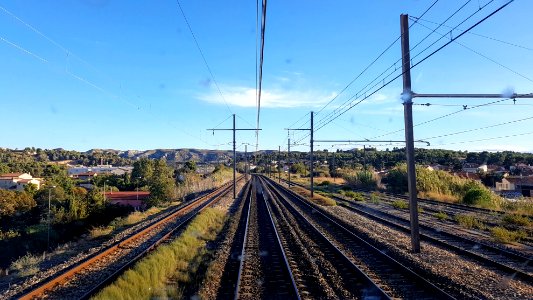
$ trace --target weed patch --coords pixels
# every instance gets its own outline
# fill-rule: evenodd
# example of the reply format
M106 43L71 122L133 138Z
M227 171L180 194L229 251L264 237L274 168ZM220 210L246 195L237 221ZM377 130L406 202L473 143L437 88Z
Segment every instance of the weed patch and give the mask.
M531 225L531 221L530 218L521 215L511 214L507 214L503 216L502 221L507 224L511 225L522 226L529 226Z
M380 199L379 194L380 193L374 192L370 194L370 202L374 204L378 204L380 203Z
M434 214L435 217L440 220L443 221L448 219L448 215L446 213L442 212L438 212Z
M91 239L95 239L101 237L109 235L113 230L113 227L109 226L101 226L99 227L95 227L91 229L90 228L89 235Z
M409 208L409 204L406 201L402 200L396 200L391 204L394 208L399 209L407 209Z
M496 241L503 243L511 243L516 242L522 239L526 238L527 234L523 231L517 231L509 230L503 227L494 227L491 229L491 233Z
M23 277L36 274L39 270L39 264L43 261L43 257L30 254L26 254L26 255L21 257L15 261L11 262L10 269L12 271L16 271L18 277Z
M485 224L474 217L475 216L463 214L459 214L455 216L455 220L462 226L466 228L470 229L474 228L483 230L484 228L485 230Z

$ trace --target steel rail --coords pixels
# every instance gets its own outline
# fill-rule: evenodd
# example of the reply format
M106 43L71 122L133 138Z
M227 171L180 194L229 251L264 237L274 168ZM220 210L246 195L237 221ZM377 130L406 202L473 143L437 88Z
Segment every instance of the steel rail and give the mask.
M355 264L327 237L317 228L307 220L308 219L291 206L284 201L280 200L284 198L275 187L271 184L270 180L266 180L264 177L260 177L260 179L267 190L272 191L271 196L276 199L294 215L305 221L314 234L318 236L343 260L346 265L351 266L352 270L358 278L364 285L369 287L366 291L361 291L363 298L368 297L374 299L391 299L389 295L382 289L362 270Z
M201 205L203 201L210 201L208 199L215 200L224 193L228 192L233 184L226 184L213 192L198 198L183 206L178 208L172 213L160 220L149 224L141 230L131 234L120 241L116 242L102 250L93 254L76 264L71 266L48 278L28 290L22 292L15 296L15 298L26 300L32 299L43 295L47 292L51 290L56 286L66 283L69 279L82 271L82 270L120 248L124 248L129 244L139 239L155 228L170 221L178 216L189 212ZM156 243L158 244L163 240L161 239ZM153 244L149 249L155 247ZM104 280L108 282L109 277ZM90 290L94 293L94 288ZM87 294L83 297L91 296ZM165 238L170 235L165 235Z
M396 268L403 271L405 275L422 287L427 291L431 291L432 297L442 299L454 299L454 297L450 295L417 273L377 248L368 241L362 238L344 225L335 220L322 211L317 205L310 203L299 195L281 185L270 180L268 180L268 184L277 192L279 196L283 198L281 190L302 205L313 212L313 216L319 216L339 230L359 243L363 247L376 254L375 257L380 257ZM308 219L295 209L293 210L301 215L307 220ZM288 204L289 200L285 199Z

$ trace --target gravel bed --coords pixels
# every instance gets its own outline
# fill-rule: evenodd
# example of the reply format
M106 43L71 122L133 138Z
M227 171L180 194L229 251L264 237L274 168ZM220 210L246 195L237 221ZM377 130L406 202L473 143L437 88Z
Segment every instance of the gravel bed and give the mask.
M343 280L336 267L330 260L331 258L326 255L312 238L308 235L307 230L301 223L297 221L293 215L277 201L271 201L272 210L276 220L275 222L287 255L291 265L295 279L299 285L303 284L304 288L312 292L308 295L304 294L305 298L346 299L353 299L357 297L343 286ZM313 289L316 287L320 287L322 293Z
M239 197L240 201L233 201L232 205L229 208L229 213L228 220L218 238L208 246L211 248L216 249L213 255L205 277L204 277L197 293L200 299L216 299L220 289L221 280L223 276L225 265L232 255L231 250L232 242L234 239L243 210L244 201L242 201L243 191L241 188L241 197Z
M407 264L423 269L436 276L445 279L446 285L443 286L442 282L433 282L448 292L451 289L465 297L492 299L533 299L533 287L529 285L484 268L473 261L460 257L453 253L422 242L422 252L418 254L410 253L410 236L353 213L342 207L323 207L323 209L343 220L381 245L381 249L390 253ZM453 288L448 284L453 283Z
M473 229L466 229L455 222L439 220L429 213L423 212L419 214L420 223L436 228L441 228L445 231L477 241L485 243L490 245L496 247L510 251L513 251L525 256L533 256L533 247L523 244L518 243L516 244L504 244L496 242L492 236L491 236L485 231ZM365 206L387 212L387 213L404 218L404 219L409 220L409 212L406 210L401 210L394 208L390 205L380 204L374 204L366 202L358 202L354 204Z

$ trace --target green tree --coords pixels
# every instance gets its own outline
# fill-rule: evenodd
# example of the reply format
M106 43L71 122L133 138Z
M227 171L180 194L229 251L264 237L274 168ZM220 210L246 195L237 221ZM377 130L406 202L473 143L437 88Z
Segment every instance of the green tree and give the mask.
M0 218L6 216L13 216L13 215L27 212L37 205L31 194L25 192L13 191L6 190L0 189Z
M149 183L150 189L150 193L149 204L153 206L153 205L157 205L163 202L169 202L175 198L175 185L174 181L172 177L172 171L167 165L165 159L160 159L155 161L154 165L153 172L151 179Z

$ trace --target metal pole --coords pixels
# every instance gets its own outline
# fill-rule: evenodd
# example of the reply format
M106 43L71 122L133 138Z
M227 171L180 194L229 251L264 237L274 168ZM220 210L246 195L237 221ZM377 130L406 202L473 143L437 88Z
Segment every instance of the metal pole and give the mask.
M289 161L288 168L288 185L290 189L291 183L291 172L290 155L290 138L288 138L288 163Z
M51 204L51 188L49 189L48 206L48 215L47 219L48 223L47 230L47 247L46 251L47 251L51 248L49 247L50 237L50 222Z
M247 150L247 146L245 143L245 179L248 180L248 165Z
M277 163L278 167L278 182L281 183L281 167L280 169L281 163L281 146L278 146L278 165Z
M408 15L402 14L400 19L401 23L402 70L403 74L403 90L402 97L404 108L404 114L406 146L407 169L408 177L409 202L410 212L411 238L412 251L415 253L420 253L420 243L418 217L417 203L416 174L414 156L414 136L413 127L412 104L413 106L412 98L410 68L410 57Z
M364 168L365 172L367 170L366 163L366 145L363 145L363 154Z
M310 180L311 194L311 198L315 197L314 196L314 183L313 178L314 174L313 157L313 147L314 121L314 113L315 112L311 111L311 117L310 121L311 125L310 130Z
M233 198L236 199L236 131L235 114L233 114Z
M333 154L332 165L333 163L333 169L332 167L333 174L330 175L333 175L333 180L335 183L336 174L335 159L336 153L335 151L331 154Z

